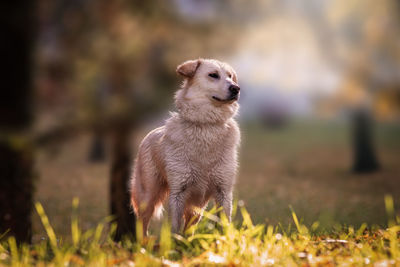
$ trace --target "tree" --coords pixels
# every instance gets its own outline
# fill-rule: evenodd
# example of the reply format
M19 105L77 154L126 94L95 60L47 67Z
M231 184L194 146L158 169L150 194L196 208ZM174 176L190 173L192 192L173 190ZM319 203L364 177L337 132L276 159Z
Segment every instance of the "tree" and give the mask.
M375 155L373 144L371 143L373 139L371 135L372 134L371 123L371 117L368 111L361 109L357 109L353 114L353 130L353 152L354 154L353 171L357 173L370 172L375 171L379 169L379 165Z
M378 3L374 1L355 1L351 8L347 8L345 12L336 12L348 3L344 1L338 1L333 4L332 13L334 22L334 29L339 32L341 40L347 47L346 59L344 61L347 68L347 80L351 81L346 88L347 92L351 99L351 103L353 131L353 171L358 173L375 171L379 169L379 164L373 144L372 131L374 101L378 92L385 90L391 85L400 83L397 70L400 64L398 44L399 40L399 12L398 3L392 0L385 0Z
M387 0L378 2L372 1L353 1L352 5L348 5L348 1L337 0L322 5L317 1L308 1L308 6L305 10L320 47L325 53L325 57L336 68L344 73L343 82L339 95L342 107L346 107L350 114L353 155L352 171L359 173L372 172L378 170L380 165L376 153L373 140L373 117L374 95L399 83L397 72L399 65L398 32L399 26L398 13L398 6L395 1Z
M3 65L2 72L2 87L0 99L0 176L0 234L6 233L15 236L18 242L31 242L31 219L33 188L33 152L27 132L32 122L32 112L31 108L32 94L32 56L34 37L34 2L29 0L22 1L4 1L0 6L2 13L0 19L3 31L0 51Z
M117 126L113 134L112 157L110 179L110 211L113 216L115 216L115 221L117 225L116 232L114 238L117 241L121 240L123 236L127 236L131 238L136 238L136 227L135 229L136 218L131 208L129 188L129 182L131 175L131 170L132 160L130 148L130 136L131 130L129 124L123 123Z

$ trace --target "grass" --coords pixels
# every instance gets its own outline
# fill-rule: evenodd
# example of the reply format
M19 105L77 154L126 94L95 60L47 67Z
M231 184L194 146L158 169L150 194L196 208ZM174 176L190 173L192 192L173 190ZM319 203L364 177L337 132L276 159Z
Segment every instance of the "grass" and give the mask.
M254 224L245 208L235 205L234 213L240 209L240 219L229 224L225 216L217 217L215 209L204 213L204 217L198 225L190 228L182 235L171 234L168 223L164 221L159 240L154 235L145 239L138 235L137 242L127 239L117 243L113 242L111 238L115 227L106 227L107 223L103 222L85 232L80 229L77 214L78 200L74 198L70 231L71 241L66 241L56 235L41 204L36 203L36 209L47 235L43 240L32 245L17 245L13 237L0 241L0 265L5 266L111 266L115 265L124 266L267 266L365 266L369 265L380 266L398 266L400 262L400 218L394 216L395 212L392 197L386 196L385 201L389 220L387 229L371 228L364 224L359 228L337 226L329 233L318 232L319 225L316 221L310 228L301 224L295 212L291 212L294 228L284 229L280 226Z
M345 123L313 121L296 121L280 129L270 129L255 125L248 125L241 123L242 139L240 154L240 171L235 191L235 198L244 202L255 223L289 226L292 222L289 205L298 213L300 222L308 227L318 220L321 228L332 229L336 224L351 225L358 228L365 222L369 224L384 227L387 222L383 199L386 194L391 194L396 204L400 202L400 124L377 124L375 128L375 143L382 168L378 173L357 175L350 172L352 159L349 128ZM95 227L100 220L108 215L109 160L94 164L87 161L88 148L91 141L89 135L83 135L51 150L38 151L36 167L40 176L36 183L35 201L42 203L50 218L55 231L65 239L70 238L70 228L71 200L75 197L80 198L80 208L78 214L81 219L80 227L85 230ZM45 234L38 215L33 214L34 242L39 241ZM132 152L137 148L137 144L150 128L137 130L135 138L136 143L132 145ZM397 206L396 213L400 212Z
M325 228L330 229L337 223L359 227L365 222L383 226L387 220L383 205L384 194L392 195L396 203L400 203L400 126L396 124L377 124L375 128L375 144L382 169L378 172L370 174L355 174L351 172L352 155L349 126L344 123L333 123L313 121L297 121L282 129L266 129L256 125L242 125L243 137L240 164L240 173L237 186L236 197L243 200L257 223L287 224L291 222L289 206L291 205L301 216L300 220L309 227L315 221L319 221Z
M114 227L108 223L108 186L109 166L107 162L92 164L86 160L90 139L89 135L83 135L55 149L37 152L37 168L40 176L36 183L35 199L38 203L33 218L33 245L17 245L13 237L6 240L0 236L0 265L27 266L31 265L74 266L104 266L119 265L123 266L210 265L240 265L315 266L336 265L359 266L370 265L381 266L400 265L399 233L400 229L399 208L392 203L400 203L400 126L395 124L378 124L375 133L375 141L382 170L372 174L356 175L350 172L351 160L348 126L342 123L329 123L314 121L298 121L280 129L267 129L257 125L241 125L243 139L240 154L240 170L235 195L241 205L231 225L215 216L215 210L208 211L197 227L182 236L171 234L167 223L162 224L160 233L147 239L139 237L137 242L128 239L118 243L111 241ZM136 140L140 140L146 133L148 129L137 131Z

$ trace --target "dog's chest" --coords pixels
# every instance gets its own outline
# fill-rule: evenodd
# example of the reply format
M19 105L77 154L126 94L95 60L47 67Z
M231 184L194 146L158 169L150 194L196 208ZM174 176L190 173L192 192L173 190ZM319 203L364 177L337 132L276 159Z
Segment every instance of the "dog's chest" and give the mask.
M227 139L228 133L226 128L222 126L203 127L199 126L192 126L184 129L184 149L187 155L189 160L197 165L206 165L202 167L209 167L209 165L219 161L224 152L225 147L227 143Z

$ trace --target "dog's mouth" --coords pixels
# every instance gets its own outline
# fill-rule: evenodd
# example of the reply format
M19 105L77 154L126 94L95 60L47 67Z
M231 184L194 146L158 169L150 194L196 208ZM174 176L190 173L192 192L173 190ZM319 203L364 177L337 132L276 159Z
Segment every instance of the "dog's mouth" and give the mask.
M230 96L230 97L226 99L222 99L216 96L212 96L213 99L219 102L224 103L231 103L238 100L239 96L240 95L234 95Z

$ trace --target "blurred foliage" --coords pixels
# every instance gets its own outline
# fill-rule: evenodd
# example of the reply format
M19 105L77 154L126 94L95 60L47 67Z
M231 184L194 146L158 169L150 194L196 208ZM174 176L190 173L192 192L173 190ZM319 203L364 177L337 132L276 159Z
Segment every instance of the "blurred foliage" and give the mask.
M344 1L338 0L332 2L327 12L326 17L331 27L333 34L337 34L339 38L333 39L335 51L333 52L336 56L341 69L343 78L336 97L330 100L337 107L357 108L364 107L372 110L378 119L394 119L398 118L400 103L400 75L399 71L400 61L400 6L398 2L390 0L378 1Z
M369 105L380 118L396 118L400 107L399 78L400 53L399 44L400 32L399 5L395 0L371 1L314 0L294 2L290 1L228 0L214 1L176 0L167 2L159 0L141 1L90 1L40 0L38 9L40 22L37 52L37 70L38 108L66 118L77 118L95 123L106 122L120 116L133 120L140 114L154 114L172 102L171 94L178 86L174 71L177 65L185 60L200 57L213 57L232 60L238 68L240 80L245 84L244 96L256 93L264 105L271 105L255 84L260 81L267 97L271 88L276 88L284 94L295 94L302 90L310 91L313 102L318 103L316 111L322 114L335 114L344 108L352 108L359 105ZM284 114L289 106L275 97L273 101ZM333 94L325 92L327 86L334 86ZM303 69L315 70L312 78ZM301 105L300 96L294 105ZM306 54L306 62L300 60ZM287 90L288 84L294 88Z
M171 94L177 87L177 79L174 71L177 64L191 57L210 56L227 53L234 48L234 33L226 29L233 27L222 23L190 22L178 15L173 3L162 1L101 1L41 1L41 36L38 47L38 73L39 107L49 108L55 113L59 107L66 118L74 117L94 123L106 123L125 116L134 121L146 110L146 117L172 101Z

